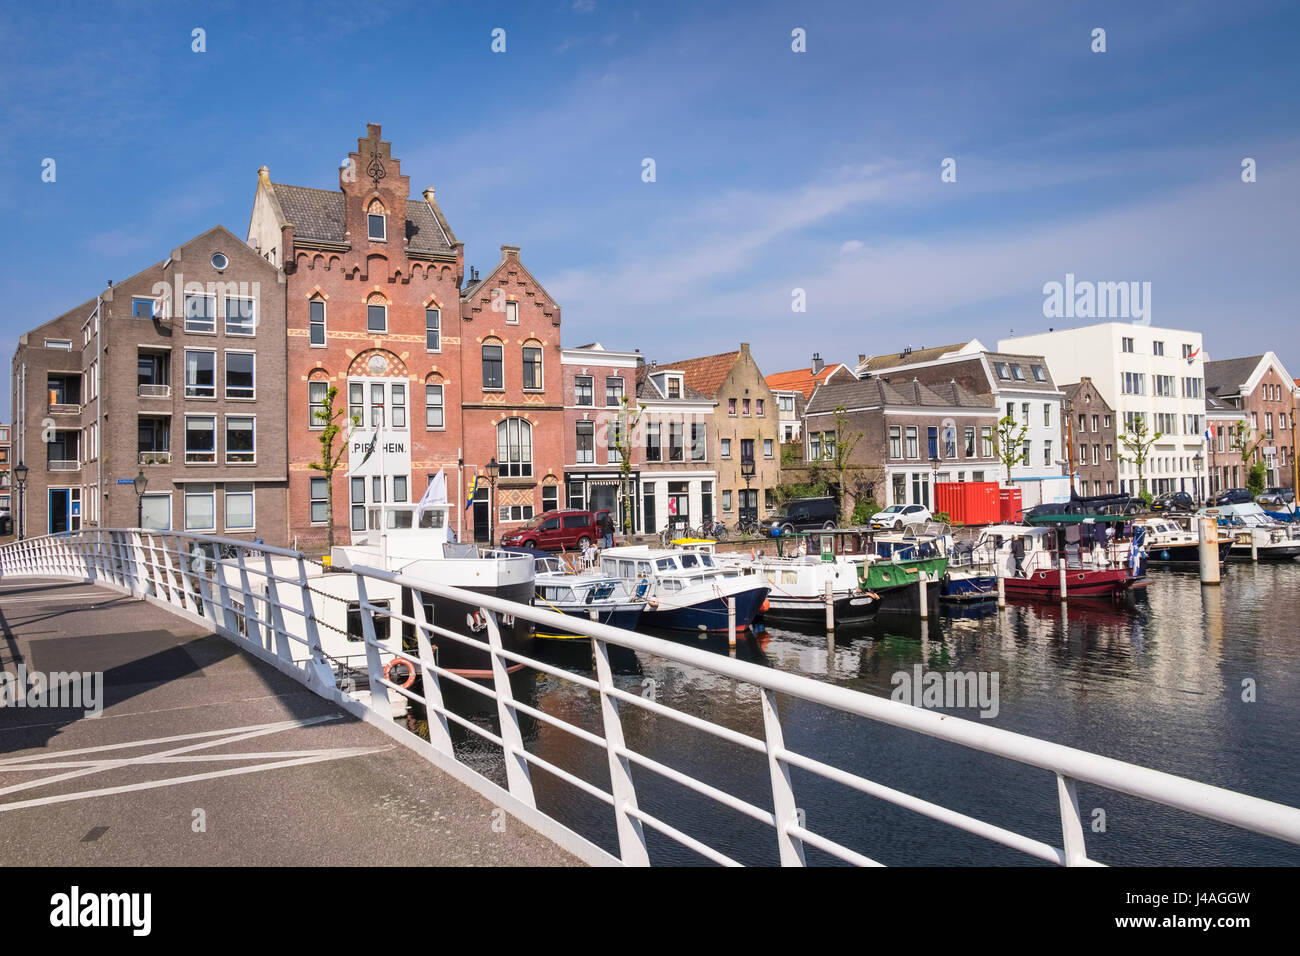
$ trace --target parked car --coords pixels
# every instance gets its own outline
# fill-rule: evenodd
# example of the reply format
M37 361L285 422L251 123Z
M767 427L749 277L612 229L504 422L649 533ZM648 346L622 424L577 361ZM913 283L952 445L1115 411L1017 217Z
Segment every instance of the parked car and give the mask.
M1195 502L1190 494L1182 491L1164 493L1155 498L1151 506L1151 512L1191 512L1195 510Z
M580 551L600 540L596 514L589 511L572 509L544 512L516 531L503 535L501 541L502 546L547 550L567 549Z
M874 515L869 520L870 526L875 529L888 528L894 530L901 530L904 526L914 524L922 524L931 520L932 516L928 508L920 505L893 505Z
M1252 493L1247 488L1232 488L1220 492L1214 499L1214 505L1219 506L1238 504L1253 503L1255 499Z
M835 528L838 523L838 507L832 497L793 499L788 501L778 512L767 519L767 526L772 536L793 532Z
M1266 489L1257 499L1261 505L1293 505L1295 501L1295 495L1293 490L1289 488L1275 487Z

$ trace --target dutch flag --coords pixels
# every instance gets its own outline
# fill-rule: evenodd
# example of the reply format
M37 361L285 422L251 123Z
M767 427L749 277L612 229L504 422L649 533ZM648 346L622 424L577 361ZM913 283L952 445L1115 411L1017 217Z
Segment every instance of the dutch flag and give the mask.
M1214 438L1213 432L1211 428L1207 427L1204 433L1204 437L1207 442L1212 442Z

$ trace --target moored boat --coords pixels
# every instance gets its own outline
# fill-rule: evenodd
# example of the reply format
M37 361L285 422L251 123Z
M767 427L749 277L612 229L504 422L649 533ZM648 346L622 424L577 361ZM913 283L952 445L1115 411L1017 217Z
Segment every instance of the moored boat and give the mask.
M706 551L656 549L640 546L621 546L603 550L600 557L602 574L627 582L632 594L647 601L640 622L646 626L685 631L727 631L729 627L729 599L735 599L735 624L738 631L748 630L763 608L770 588L762 577L744 574L738 568L721 565Z
M1067 598L1113 598L1129 590L1141 577L1141 545L1136 538L1118 540L1107 528L1129 520L1122 516L1069 516L1053 515L1034 525L994 525L982 529L976 544L992 554L1002 577L1006 596L1040 600L1060 599L1061 561L1065 562L1064 578Z
M540 554L534 558L536 575L534 605L559 613L629 630L635 629L646 606L645 598L632 596L623 580L600 573L575 572L568 569L558 557ZM540 626L534 630L536 638L554 640L589 640L585 635Z
M1200 549L1199 532L1182 526L1173 518L1153 517L1135 520L1134 525L1146 530L1143 542L1146 563L1163 565L1200 564ZM1220 559L1225 561L1234 542L1232 536L1222 535L1216 541Z

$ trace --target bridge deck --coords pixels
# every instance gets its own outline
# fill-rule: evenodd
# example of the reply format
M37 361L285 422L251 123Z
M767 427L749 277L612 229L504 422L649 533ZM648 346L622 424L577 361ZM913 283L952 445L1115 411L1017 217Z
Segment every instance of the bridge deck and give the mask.
M579 862L546 839L408 750L215 634L205 633L166 611L106 588L53 579L13 578L0 582L0 671L103 673L103 713L90 719L80 710L0 706L0 865L571 865Z

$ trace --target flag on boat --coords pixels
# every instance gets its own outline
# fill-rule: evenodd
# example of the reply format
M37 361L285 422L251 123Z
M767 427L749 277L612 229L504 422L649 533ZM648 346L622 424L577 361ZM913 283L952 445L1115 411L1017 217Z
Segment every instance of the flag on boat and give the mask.
M475 475L471 481L465 506L467 510L473 502L477 491L480 479L480 476Z
M447 495L445 469L440 468L439 472L431 479L418 505L415 516L415 524L418 528L423 514L431 504L447 504Z

